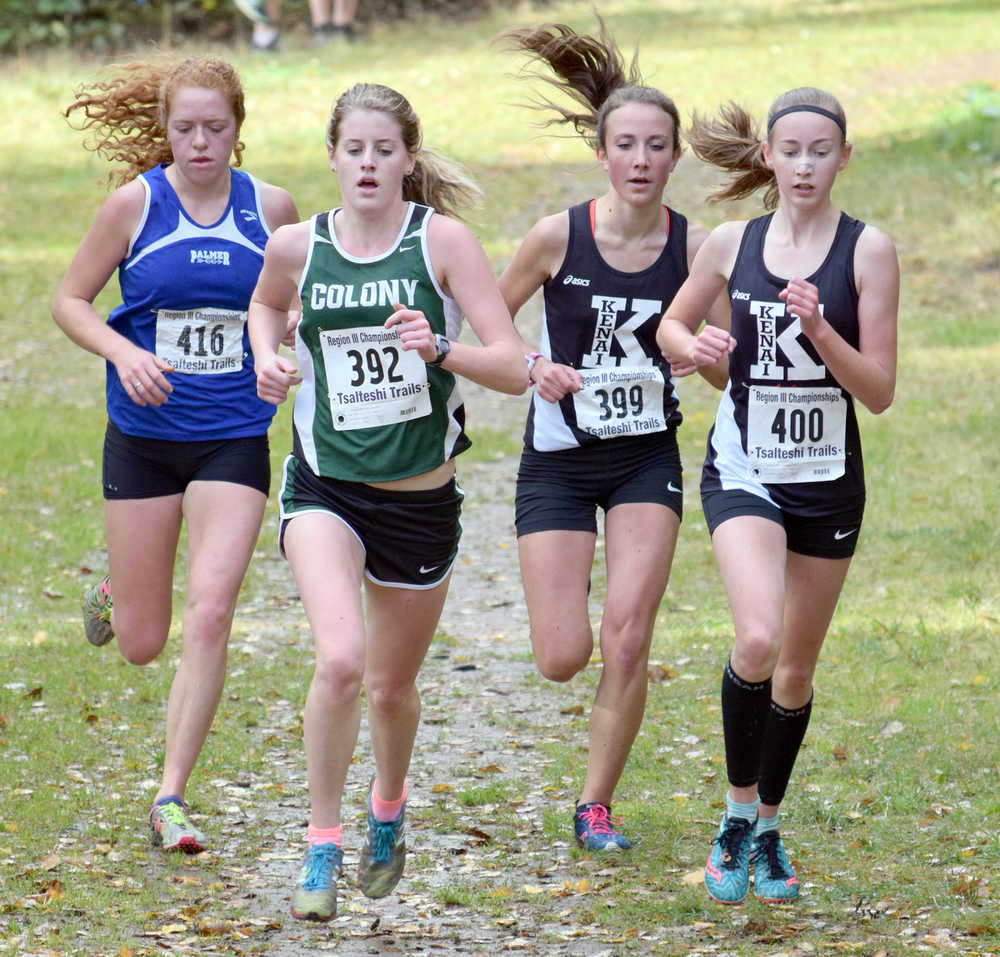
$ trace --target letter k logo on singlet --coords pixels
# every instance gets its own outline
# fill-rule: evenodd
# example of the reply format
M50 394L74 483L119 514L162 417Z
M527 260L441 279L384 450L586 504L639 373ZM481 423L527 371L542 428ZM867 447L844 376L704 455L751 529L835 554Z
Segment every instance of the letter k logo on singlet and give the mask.
M822 379L826 372L825 366L814 362L798 341L801 331L800 319L793 314L789 314L792 320L781 334L777 333L778 319L785 317L785 304L781 302L771 302L752 300L749 309L751 316L755 317L757 325L757 361L750 366L751 379L782 381L787 377L796 381ZM783 354L787 361L786 365L779 364L778 352Z
M660 300L634 299L630 302L624 298L596 295L591 297L591 305L597 315L591 351L582 357L582 367L594 367L604 365L654 365L654 360L647 356L634 332L652 318L661 315L663 308ZM611 357L611 347L613 340L617 342L625 357ZM633 314L619 325L618 315L630 307Z

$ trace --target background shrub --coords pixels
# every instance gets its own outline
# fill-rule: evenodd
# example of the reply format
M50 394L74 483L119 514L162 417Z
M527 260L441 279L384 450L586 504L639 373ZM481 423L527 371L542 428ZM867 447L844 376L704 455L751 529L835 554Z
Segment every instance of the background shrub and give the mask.
M117 52L142 42L155 41L166 46L177 40L201 38L211 41L229 41L240 32L249 33L249 25L229 0L0 0L0 54L20 54L44 48L62 47L99 52ZM430 16L464 19L488 14L498 6L511 6L514 0L360 0L357 20L363 24L382 23ZM281 16L289 23L308 23L308 0L284 0Z

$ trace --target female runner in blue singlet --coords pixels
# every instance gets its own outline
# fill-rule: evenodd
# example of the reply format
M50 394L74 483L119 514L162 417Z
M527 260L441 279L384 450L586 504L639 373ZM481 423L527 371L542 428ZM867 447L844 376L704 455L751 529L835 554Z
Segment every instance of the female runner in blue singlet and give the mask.
M120 184L104 203L56 291L52 309L55 321L77 345L106 359L107 429L104 446L103 475L109 575L89 588L84 603L84 626L90 643L100 645L117 636L119 650L128 662L142 666L156 659L167 642L172 614L173 573L182 521L187 523L189 568L184 611L181 657L168 700L163 775L149 818L153 843L171 851L200 852L207 839L190 821L184 800L185 787L211 727L225 681L228 639L238 593L258 535L270 481L267 434L274 408L257 398L246 330L246 312L270 231L299 217L289 193L238 170L244 145L238 138L246 111L240 78L229 64L211 57L193 57L178 63L134 63L120 69L109 79L81 89L66 115L83 115L82 127L96 135L91 148L126 165L113 178ZM123 301L105 322L92 305L117 268Z

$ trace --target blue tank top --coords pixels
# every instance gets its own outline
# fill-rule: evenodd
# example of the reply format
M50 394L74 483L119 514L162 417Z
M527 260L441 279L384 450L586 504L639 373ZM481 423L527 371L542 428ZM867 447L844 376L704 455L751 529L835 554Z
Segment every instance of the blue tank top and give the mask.
M764 264L764 241L774 214L752 220L746 225L728 286L731 305L731 333L738 343L730 358L730 377L709 436L701 486L703 493L724 489L741 489L760 496L792 514L818 517L864 503L865 489L861 445L853 401L821 361L812 343L800 330L798 317L788 313L778 295L789 280L772 274ZM843 339L855 348L859 347L858 298L853 266L855 245L866 224L841 213L836 233L824 261L807 280L818 288L821 313Z
M246 327L246 311L261 268L269 232L263 216L257 181L249 174L232 169L230 201L219 222L209 226L198 225L186 213L167 179L162 165L139 177L146 191L146 209L117 273L123 302L112 311L107 323L138 346L167 359L176 371L166 375L174 390L161 407L135 405L126 393L111 362L105 367L108 416L124 434L176 441L194 441L255 436L266 433L276 407L259 399Z
M541 352L550 360L582 371L584 389L553 404L533 394L525 432L525 445L537 451L555 451L618 437L648 435L674 428L682 421L670 370L654 339L660 318L687 276L687 220L683 215L666 208L668 228L664 249L653 264L638 272L624 272L609 265L600 254L594 239L592 215L594 200L570 207L567 252L558 272L544 284Z

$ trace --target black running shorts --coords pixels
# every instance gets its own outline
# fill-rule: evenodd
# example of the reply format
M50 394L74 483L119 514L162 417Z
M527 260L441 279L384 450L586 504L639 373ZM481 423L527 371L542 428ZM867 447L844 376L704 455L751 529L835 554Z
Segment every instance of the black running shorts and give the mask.
M704 494L702 498L703 508L710 534L727 519L739 516L754 515L774 521L784 527L788 550L808 556L836 559L851 557L854 553L862 524L864 503L826 516L802 516L783 511L766 499L740 489L728 490L717 490Z
M516 486L515 523L518 536L546 530L597 531L596 512L598 505L606 511L617 505L627 503L650 503L664 505L682 516L683 508L681 465L675 430L649 436L625 437L603 440L564 450L540 452L525 448L522 453Z
M140 499L182 494L192 481L224 481L248 486L268 495L270 486L270 463L268 439L266 435L238 438L183 442L125 435L110 420L107 426L103 451L102 474L104 499Z
M284 532L289 522L299 516L317 511L332 514L351 530L365 550L365 574L375 584L393 587L424 589L434 587L446 578L456 557L462 530L460 520L463 493L454 477L438 489L395 491L316 475L305 462L290 454L284 464L282 485L279 497L280 513L279 547L283 552Z

